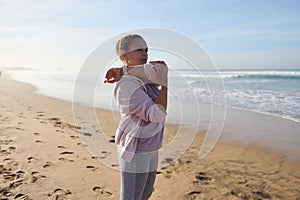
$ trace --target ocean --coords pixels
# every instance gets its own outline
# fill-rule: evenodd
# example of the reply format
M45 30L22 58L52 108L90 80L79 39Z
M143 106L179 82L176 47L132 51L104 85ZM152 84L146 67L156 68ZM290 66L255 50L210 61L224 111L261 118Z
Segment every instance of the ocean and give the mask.
M169 94L171 98L177 98L183 101L196 99L203 103L212 103L246 111L250 111L272 115L298 122L300 122L300 70L222 70L217 72L205 71L177 70L169 72L169 85L172 90ZM31 84L37 88L36 93L51 97L69 101L73 101L74 84L76 84L76 79L78 75L78 71L72 70L49 70L45 71L39 70L18 70L12 71L14 79ZM92 87L96 87L95 94L94 105L88 105L108 110L117 109L112 96L113 84L103 84L103 78L99 77L99 85ZM223 86L216 88L212 87L206 82L215 80L222 81ZM83 84L89 85L89 76L87 78ZM80 102L86 105L85 101Z
M178 124L194 128L201 131L211 129L207 132L221 132L212 136L218 139L222 132L220 139L227 142L233 142L258 145L266 147L270 150L281 153L290 158L300 160L299 154L300 150L300 70L231 70L209 71L183 70L169 70L169 97L167 123ZM82 104L87 106L109 110L118 111L117 105L113 97L114 84L104 84L104 74L92 74L78 75L78 70L71 70L59 69L57 70L14 70L10 71L13 78L19 81L32 84L36 87L36 93L47 96L59 99ZM85 91L92 91L93 94L88 100ZM82 88L80 91L76 88Z
M211 96L214 95L220 98L216 98L212 103L222 104L234 108L277 116L298 122L300 122L300 70L225 70L227 71L211 72L202 72L203 76L209 79L223 79L224 91L212 90L205 86L205 81L196 73L192 71L181 71L180 75L185 77L190 82L192 87L200 101L208 103L211 102ZM219 100L224 94L226 99L226 103Z

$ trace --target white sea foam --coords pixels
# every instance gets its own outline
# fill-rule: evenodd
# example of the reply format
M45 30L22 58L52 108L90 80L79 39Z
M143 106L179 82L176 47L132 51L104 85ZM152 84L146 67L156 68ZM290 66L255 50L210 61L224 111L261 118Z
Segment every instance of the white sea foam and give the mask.
M177 75L182 77L190 83L193 88L193 94L188 92L187 88L181 88L182 92L186 98L192 98L192 95L196 94L199 100L203 102L221 104L240 109L258 112L278 116L300 122L300 71L282 71L278 70L260 71L227 71L213 72L181 71L173 75L175 80ZM212 81L215 79L222 79L225 89L223 90L211 88L207 85L207 81ZM226 101L221 97L226 96Z

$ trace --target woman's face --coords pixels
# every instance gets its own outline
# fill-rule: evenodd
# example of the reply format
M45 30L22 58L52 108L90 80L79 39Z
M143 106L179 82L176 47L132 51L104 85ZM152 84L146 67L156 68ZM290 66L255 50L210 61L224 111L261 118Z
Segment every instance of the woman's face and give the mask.
M125 63L129 66L142 65L146 63L147 63L148 55L148 48L146 43L143 39L139 38L135 38L132 43L129 47L128 51L123 53L125 54L123 56Z

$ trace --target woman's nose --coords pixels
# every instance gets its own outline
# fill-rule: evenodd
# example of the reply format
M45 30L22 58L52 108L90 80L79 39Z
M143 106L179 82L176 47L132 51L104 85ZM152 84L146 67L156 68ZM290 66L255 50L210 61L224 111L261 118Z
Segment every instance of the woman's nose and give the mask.
M143 49L142 53L144 54L142 55L147 55L148 51L147 49Z

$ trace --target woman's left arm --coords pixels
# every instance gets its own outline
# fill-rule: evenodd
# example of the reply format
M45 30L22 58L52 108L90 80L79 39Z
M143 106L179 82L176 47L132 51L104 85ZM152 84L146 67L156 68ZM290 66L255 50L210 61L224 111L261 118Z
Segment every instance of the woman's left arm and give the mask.
M160 80L157 80L156 76L157 75L152 73L156 73L152 70L156 71L156 67L160 68L159 67L159 65L166 65L164 61L150 61L151 66L142 65L131 67L128 68L128 74L131 75L138 77L142 79L147 79L154 82L155 83L159 84ZM124 74L123 69L122 67L118 68L110 68L106 73L104 83L114 83L118 81ZM146 68L147 66L147 70Z
M121 67L119 68L110 68L106 73L104 83L114 83L118 81L124 75L123 68ZM141 66L136 66L129 69L128 68L128 73L129 75L133 75L140 78L145 79L147 79L147 77L144 71L144 65L139 65Z

